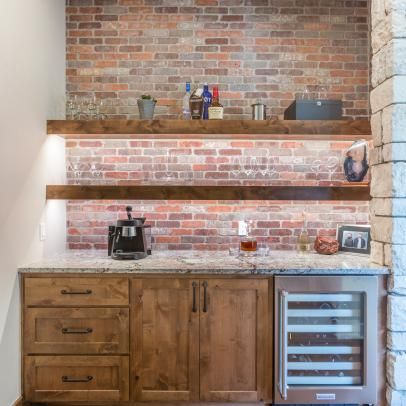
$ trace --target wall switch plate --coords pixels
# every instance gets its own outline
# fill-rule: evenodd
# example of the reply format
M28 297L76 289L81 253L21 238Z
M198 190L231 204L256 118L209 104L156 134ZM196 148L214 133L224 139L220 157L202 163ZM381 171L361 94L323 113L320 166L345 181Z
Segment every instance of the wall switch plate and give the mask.
M246 236L248 231L247 229L248 225L245 221L239 221L238 224L238 235L241 236Z
M39 237L40 241L45 241L47 237L46 231L46 227L45 223L41 222L39 225Z

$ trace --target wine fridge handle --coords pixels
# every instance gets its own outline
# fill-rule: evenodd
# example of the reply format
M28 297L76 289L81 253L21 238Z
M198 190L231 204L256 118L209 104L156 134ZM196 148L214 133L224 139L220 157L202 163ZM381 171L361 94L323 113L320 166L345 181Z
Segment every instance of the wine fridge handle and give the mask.
M279 350L280 354L279 359L279 389L281 397L285 400L287 399L287 361L288 351L287 334L286 330L287 326L287 300L288 292L283 289L280 293L280 323Z

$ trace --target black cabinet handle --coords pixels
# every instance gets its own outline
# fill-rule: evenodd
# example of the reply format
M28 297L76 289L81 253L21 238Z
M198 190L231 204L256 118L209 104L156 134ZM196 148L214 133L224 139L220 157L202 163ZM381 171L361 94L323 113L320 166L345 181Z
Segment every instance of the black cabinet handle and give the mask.
M204 293L204 297L203 312L207 312L207 292L208 282L206 281L203 282Z
M76 377L62 376L62 382L67 383L86 382L90 382L93 378L93 376L80 377Z
M88 289L84 290L70 290L62 289L60 293L63 295L88 295L92 294L92 290Z
M193 293L193 297L192 312L197 312L196 295L196 291L198 284L196 282L192 282Z
M91 328L78 329L72 328L62 328L61 330L63 334L89 334L93 332L93 329Z

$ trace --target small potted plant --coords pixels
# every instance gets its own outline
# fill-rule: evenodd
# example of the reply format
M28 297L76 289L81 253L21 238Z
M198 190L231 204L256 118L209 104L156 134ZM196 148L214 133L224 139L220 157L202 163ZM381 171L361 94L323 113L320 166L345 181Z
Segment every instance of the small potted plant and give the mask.
M142 95L140 99L137 99L137 102L139 111L140 119L152 119L154 115L154 111L157 100L150 95Z

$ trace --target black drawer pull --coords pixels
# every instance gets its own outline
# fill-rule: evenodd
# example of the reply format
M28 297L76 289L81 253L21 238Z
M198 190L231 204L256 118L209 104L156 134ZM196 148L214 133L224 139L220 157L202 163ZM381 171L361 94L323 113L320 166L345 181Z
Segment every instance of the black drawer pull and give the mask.
M88 295L92 294L92 290L88 289L80 291L81 290L70 290L62 289L61 292L61 294L66 295Z
M85 382L90 382L93 378L93 376L80 377L76 378L77 377L62 376L62 382L67 383Z
M93 332L93 329L91 328L78 329L72 328L62 328L61 330L63 334L89 334Z

